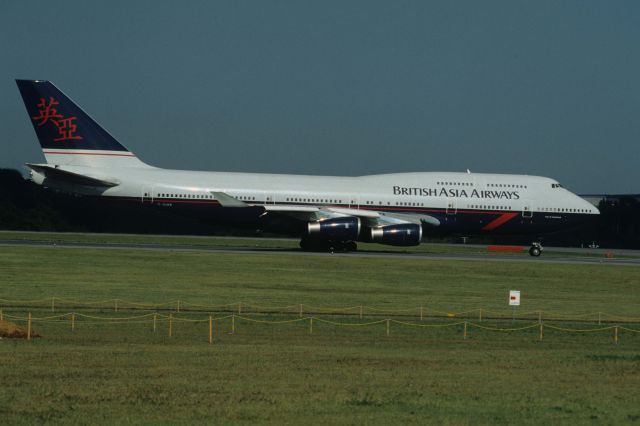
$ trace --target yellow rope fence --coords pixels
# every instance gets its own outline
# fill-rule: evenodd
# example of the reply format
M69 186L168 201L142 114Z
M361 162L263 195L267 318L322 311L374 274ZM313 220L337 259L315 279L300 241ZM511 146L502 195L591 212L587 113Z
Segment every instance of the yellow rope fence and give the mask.
M61 309L98 309L118 311L125 310L136 310L189 312L234 312L239 315L252 313L259 314L277 313L286 314L297 314L299 318L309 315L357 315L361 320L366 316L379 316L413 317L422 320L429 318L445 318L476 319L480 322L489 319L534 319L538 321L567 321L609 323L640 323L640 316L628 316L603 312L571 313L544 311L540 310L519 312L490 310L482 307L463 311L449 311L437 309L426 304L404 308L360 305L339 307L309 305L302 303L288 305L272 306L257 303L237 302L218 304L193 303L181 300L175 300L159 303L135 302L117 298L94 301L85 301L54 297L41 299L19 300L0 298L0 313L3 308L17 308L21 307L49 309L54 313Z
M219 322L230 319L231 327L230 334L236 334L237 321L244 321L250 323L262 325L277 325L292 324L308 322L309 326L309 334L313 334L314 322L339 327L364 327L385 324L386 336L391 336L391 325L402 327L413 327L425 329L432 328L463 328L463 339L468 339L470 328L494 332L504 332L511 333L535 329L539 329L539 341L543 340L545 329L565 333L586 333L613 332L615 345L619 342L621 330L634 334L640 334L640 330L619 325L593 328L569 328L541 322L536 322L516 327L493 327L470 321L462 321L434 324L417 323L388 318L371 321L361 322L338 321L312 316L282 320L259 319L235 314L215 317L210 314L205 318L194 318L181 316L176 312L171 312L166 315L157 312L140 315L121 317L88 315L74 312L38 317L33 317L30 311L27 316L21 316L4 314L4 319L27 322L27 339L30 340L32 335L32 327L34 323L56 323L65 322L70 324L71 331L75 331L77 320L81 320L81 324L153 324L153 332L157 331L158 322L167 323L169 337L174 336L174 323L208 323L208 343L213 343L213 330L214 324L217 332Z

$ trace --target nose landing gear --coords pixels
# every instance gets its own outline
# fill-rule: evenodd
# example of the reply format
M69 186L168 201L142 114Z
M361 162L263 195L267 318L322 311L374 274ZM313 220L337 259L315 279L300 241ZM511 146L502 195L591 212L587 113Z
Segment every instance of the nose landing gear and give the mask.
M533 242L529 250L530 257L531 256L536 257L540 256L543 250L543 249L542 245L538 242Z

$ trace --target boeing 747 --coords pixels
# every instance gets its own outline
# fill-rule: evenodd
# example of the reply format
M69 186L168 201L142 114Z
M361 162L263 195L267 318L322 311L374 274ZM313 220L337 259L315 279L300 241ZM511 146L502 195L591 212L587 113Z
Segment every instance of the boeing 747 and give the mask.
M512 234L536 236L577 226L599 214L597 208L566 189L554 179L527 175L437 172L402 173L347 177L167 170L148 165L120 143L50 82L41 80L17 80L17 84L47 163L28 163L31 179L36 183L50 188L111 201L137 204L145 208L166 209L221 224L252 226L257 228L285 230L300 235L302 248L306 250L356 250L358 241L400 246L420 245L423 235L431 232L463 234ZM532 256L540 256L541 246L533 244L529 251Z

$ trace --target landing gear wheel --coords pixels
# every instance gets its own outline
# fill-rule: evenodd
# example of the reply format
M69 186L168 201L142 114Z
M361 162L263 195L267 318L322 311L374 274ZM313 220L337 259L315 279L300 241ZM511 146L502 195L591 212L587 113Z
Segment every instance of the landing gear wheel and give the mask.
M538 243L533 243L529 250L529 252L530 256L537 257L541 255L543 249L541 245Z
M349 241L351 242L346 243L345 247L346 251L351 252L357 251L357 243L353 241Z

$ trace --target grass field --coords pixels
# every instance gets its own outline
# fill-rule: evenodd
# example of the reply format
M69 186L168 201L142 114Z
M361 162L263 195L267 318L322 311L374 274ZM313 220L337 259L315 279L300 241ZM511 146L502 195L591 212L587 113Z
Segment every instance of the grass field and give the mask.
M102 324L78 321L75 332L70 332L68 323L35 323L35 331L44 337L30 341L0 340L0 418L5 424L62 423L210 423L229 424L266 423L289 424L477 424L640 423L637 390L640 386L640 334L622 333L616 346L611 331L591 333L565 333L548 329L540 342L537 329L515 332L495 332L472 328L465 340L460 327L426 329L394 326L387 337L384 323L363 327L340 327L316 322L310 335L308 322L268 325L237 320L235 334L231 334L229 320L219 321L212 346L207 343L207 323L176 322L170 338L164 321L153 334L148 323ZM353 306L362 304L391 310L421 305L448 312L463 311L479 307L509 314L505 301L509 289L522 290L523 310L553 312L571 316L597 311L640 318L640 268L623 266L441 261L422 259L393 259L149 251L145 250L0 247L0 299L40 299L53 296L79 300L119 299L158 303L180 299L188 303L219 304L241 302L268 305ZM561 323L566 328L597 328L597 324ZM511 327L511 321L483 321L486 326ZM26 309L3 307L5 314L25 315ZM360 322L359 318L337 317L337 322ZM253 319L272 320L285 318L253 315ZM445 320L426 320L427 324L443 324ZM206 318L206 314L189 314L194 318ZM45 309L33 311L35 315L47 314Z

